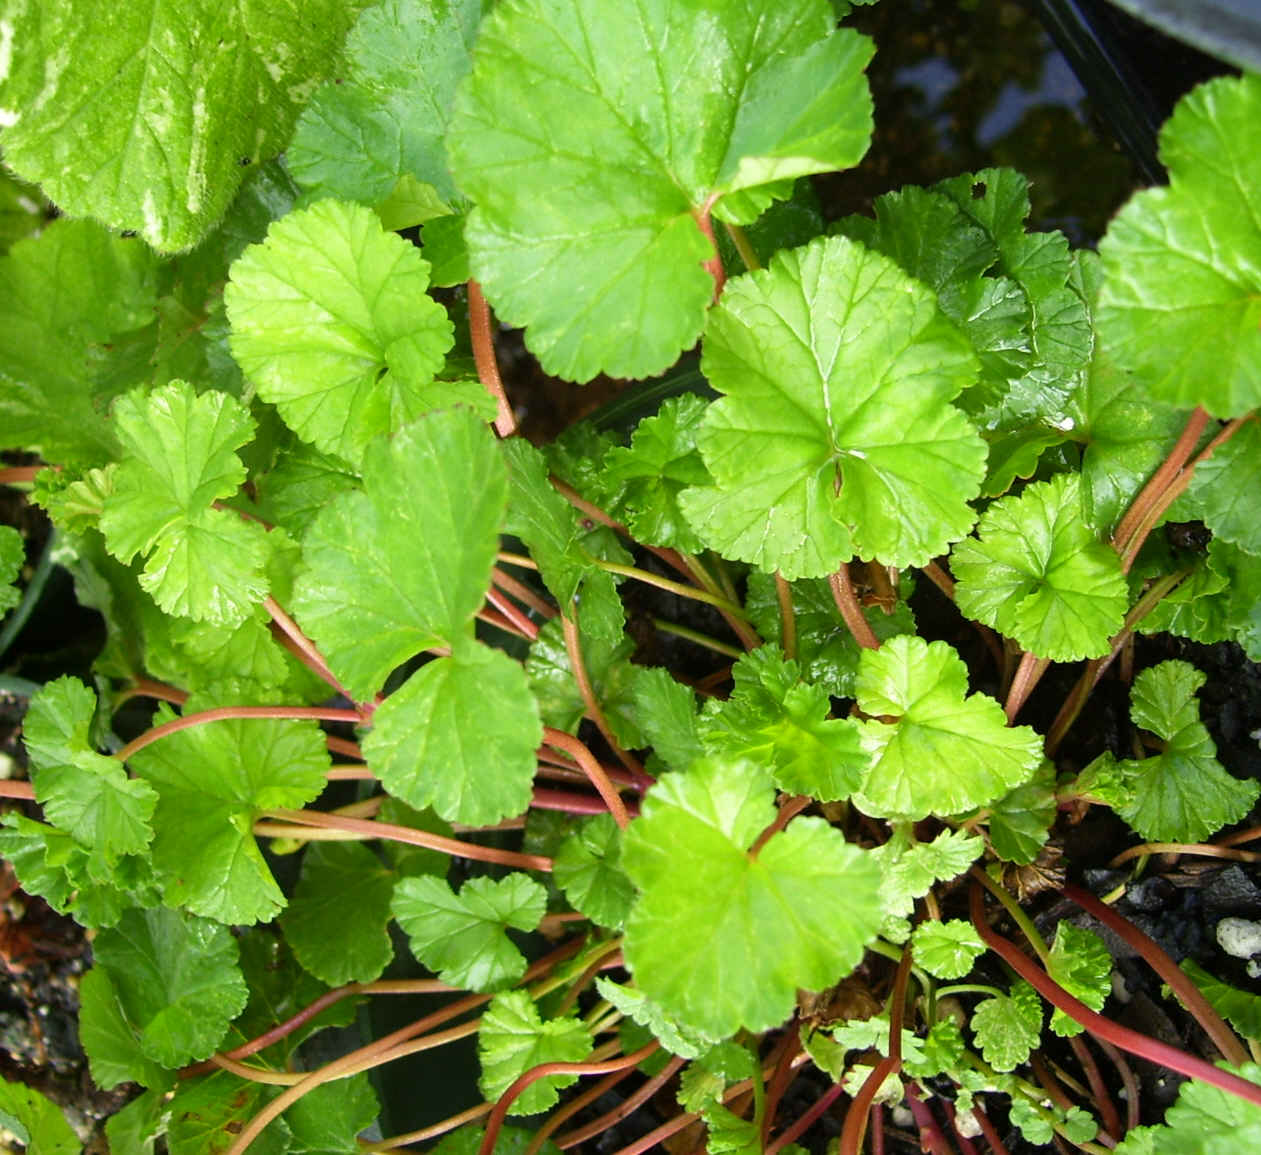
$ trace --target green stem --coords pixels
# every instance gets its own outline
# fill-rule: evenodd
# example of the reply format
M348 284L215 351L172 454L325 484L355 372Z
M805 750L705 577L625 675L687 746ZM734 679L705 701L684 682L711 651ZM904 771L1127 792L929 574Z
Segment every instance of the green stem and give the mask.
M963 994L981 994L991 997L1001 997L1006 993L998 988L982 984L969 984L965 983L939 988L936 992L938 999Z
M972 877L981 883L1004 907L1009 915L1020 929L1046 969L1051 969L1051 955L1040 934L1018 903L1001 885L997 883L981 868L974 866L969 871Z
M743 228L734 224L724 222L724 227L745 267L749 271L759 270L763 267Z
M699 631L654 616L651 620L655 628L662 632L683 638L718 653L736 660L744 655L744 651L738 648L719 641Z
M689 586L634 567L601 559L593 559L595 565L608 572L640 581L683 597L709 604L745 622L749 620L746 612L743 607L725 597L713 594L708 591Z

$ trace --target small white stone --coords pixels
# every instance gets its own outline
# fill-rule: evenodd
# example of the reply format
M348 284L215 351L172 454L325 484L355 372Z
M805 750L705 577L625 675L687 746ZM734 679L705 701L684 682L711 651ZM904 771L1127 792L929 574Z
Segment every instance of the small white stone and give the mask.
M970 1139L979 1137L982 1133L982 1129L973 1111L969 1110L958 1110L955 1115L954 1126L957 1133L963 1138Z
M1221 949L1233 957L1244 959L1261 954L1261 922L1251 921L1234 917L1228 917L1219 921L1216 928L1216 938Z

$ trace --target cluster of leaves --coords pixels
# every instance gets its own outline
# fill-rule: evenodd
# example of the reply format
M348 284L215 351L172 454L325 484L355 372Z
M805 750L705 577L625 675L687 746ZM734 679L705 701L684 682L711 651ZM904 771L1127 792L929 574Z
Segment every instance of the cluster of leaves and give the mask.
M618 6L591 0L384 0L370 7L242 3L204 14L170 0L104 28L82 0L17 6L0 26L0 142L13 173L40 186L66 216L7 241L0 308L0 421L5 445L42 455L32 494L62 533L59 557L108 626L95 687L59 678L32 700L25 731L38 818L6 813L0 843L26 888L95 930L93 968L83 981L81 1034L98 1084L147 1088L108 1125L116 1150L350 1152L378 1109L366 1071L392 1050L307 1071L310 1034L345 1022L395 960L393 923L437 983L477 994L481 1094L518 1116L547 1111L580 1073L539 1064L582 1064L616 1026L625 1055L654 1041L683 1067L679 1103L704 1118L716 1150L757 1151L772 1118L742 1119L723 1104L731 1089L762 1080L754 1039L792 1020L800 991L827 992L880 952L913 955L928 1008L915 1023L873 1013L800 1025L817 1066L857 1091L877 1050L900 1055L888 1095L946 1073L959 1085L961 1111L999 1092L1027 1137L1088 1142L1093 1118L1052 1109L1015 1073L1042 1039L1044 1006L1031 986L973 983L969 1034L934 1006L936 985L970 977L985 948L973 925L916 904L978 863L1034 865L1063 801L1108 805L1144 839L1196 841L1245 816L1259 792L1219 766L1193 696L1203 677L1184 662L1164 662L1134 682L1133 723L1163 743L1148 759L1103 758L1059 783L1039 732L1013 722L1035 666L1114 656L1135 627L1239 644L1261 660L1261 539L1252 507L1261 396L1261 169L1247 132L1261 118L1261 78L1216 80L1185 99L1161 139L1172 183L1134 198L1094 255L1027 228L1028 186L1017 172L988 170L882 196L872 217L849 217L784 243L776 213L811 207L807 177L856 165L870 141L869 40L841 25L829 0ZM552 374L574 381L662 374L700 338L700 373L717 397L674 396L622 436L583 425L544 449L500 434L490 343L475 314L482 294ZM728 626L661 621L661 629L733 658L726 697L644 662L624 592L632 580L717 608ZM982 691L954 646L920 636L908 602L919 569L950 591L960 613L1022 671L1004 702ZM1100 939L1065 923L1046 955L1051 979L1092 1009L1104 1005L1111 961ZM1173 515L1205 522L1212 542L1192 557L1147 537L1177 497ZM65 1142L38 1101L9 1090L0 1107L11 1128ZM126 743L112 731L115 707L138 693L161 699L148 731ZM0 535L0 610L15 602L20 542ZM575 933L559 960L518 937L562 926ZM479 836L526 819L526 853ZM302 849L296 884L276 881L275 854ZM1190 1094L1169 1119L1174 1132L1210 1108ZM618 950L629 981L594 977ZM685 581L646 568L649 552ZM1051 1031L1080 1029L1058 1010Z

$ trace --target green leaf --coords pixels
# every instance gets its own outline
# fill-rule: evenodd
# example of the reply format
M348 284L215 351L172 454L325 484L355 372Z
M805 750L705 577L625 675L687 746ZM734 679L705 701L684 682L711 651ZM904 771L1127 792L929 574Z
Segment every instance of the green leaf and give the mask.
M128 456L118 467L99 524L110 552L126 564L139 552L146 560L140 583L167 613L227 625L239 623L268 590L263 571L269 548L263 527L226 510L211 508L214 501L233 495L245 479L245 467L235 451L251 439L255 426L245 407L227 395L211 391L198 397L188 383L176 382L148 393L136 391L118 399L113 408L113 424Z
M961 875L984 851L983 839L961 831L943 830L930 842L914 842L897 832L886 842L872 850L871 854L881 869L880 895L887 919L898 919L911 913L915 899L922 897L938 882L947 882ZM903 941L909 933L904 924L897 941ZM883 934L890 935L887 921Z
M770 776L753 765L706 758L686 773L665 774L645 798L642 815L624 834L623 866L642 893L627 920L625 943L627 965L645 994L690 1026L717 1037L728 1037L742 1026L757 1032L782 1023L792 1009L796 988L824 989L850 972L880 924L876 863L820 818L798 818L750 855L750 846L775 816ZM764 937L768 918L780 928L772 943Z
M842 618L828 582L822 579L801 579L790 584L796 633L796 660L800 666L803 680L823 688L832 696L850 698L854 696L861 649ZM758 634L768 642L782 646L782 614L774 576L755 572L749 575L745 605ZM904 575L899 583L897 604L892 613L887 613L879 606L862 607L863 615L880 642L896 634L915 632L915 619L907 600L914 588L914 580Z
M700 721L701 740L708 752L734 759L746 759L771 773L777 786L794 794L806 794L825 802L847 798L862 780L868 762L861 748L857 723L848 718L830 719L831 703L827 690L801 682L798 663L787 661L776 647L765 645L740 658L733 667L735 686L729 700L708 702Z
M10 1133L34 1155L77 1155L82 1149L80 1141L69 1125L61 1109L38 1091L19 1083L0 1081L0 1128Z
M1055 1133L1050 1120L1039 1111L1030 1100L1021 1095L1013 1095L1009 1117L1012 1126L1018 1128L1023 1138L1030 1144L1041 1146L1051 1144Z
M478 1155L484 1135L484 1128L476 1124L470 1124L449 1133L432 1149L435 1155ZM495 1155L523 1155L535 1145L535 1130L507 1125L500 1129L494 1148ZM537 1155L561 1155L560 1150L549 1140L545 1140L537 1149Z
M462 0L437 6L417 0L386 0L363 11L346 40L346 73L320 89L300 117L285 162L300 184L318 196L339 196L373 206L385 201L403 178L431 185L435 198L453 204L460 200L448 171L442 140L456 89L470 67L470 51L485 5L482 0Z
M370 767L388 791L417 809L431 806L443 819L474 825L492 824L528 809L536 764L535 752L542 741L542 724L523 668L504 653L479 644L465 644L452 656L430 661L374 711L372 730L364 736L361 747Z
M333 987L350 982L370 982L378 978L395 954L387 931L395 876L369 848L353 842L314 842L307 847L302 864L302 874L279 924L303 969Z
M1095 933L1062 920L1057 927L1055 939L1051 947L1048 973L1053 980L1092 1010L1099 1012L1111 993L1112 957L1106 944ZM1058 1036L1069 1037L1079 1034L1085 1028L1061 1010L1057 1009L1052 1014L1050 1027Z
M613 447L605 455L602 468L604 485L621 489L621 495L610 511L623 520L638 542L650 545L673 548L690 553L700 552L704 546L685 519L678 502L679 493L688 486L704 486L712 481L696 446L697 429L709 403L693 394L665 400L656 414L639 422L628 447Z
M285 1111L283 1116L292 1133L290 1151L297 1155L355 1155L363 1149L356 1137L375 1122L381 1109L367 1072L361 1072L350 1077L320 1084Z
M1028 726L1008 727L1000 704L983 694L967 695L967 668L952 648L942 642L929 643L916 636L901 635L888 640L878 651L864 651L858 676L857 705L874 720L859 723L862 741L871 761L866 781L855 794L856 805L874 817L921 818L930 814L949 815L987 804L1030 777L1041 761L1041 737ZM882 716L897 718L892 724L873 719Z
M661 1042L663 1048L684 1059L694 1059L708 1051L717 1040L680 1023L637 989L615 983L603 976L597 976L596 985L602 997L607 1000L623 1014L645 1027Z
M18 605L22 598L22 593L14 584L17 580L25 560L25 547L20 533L14 528L7 526L0 526L0 616Z
M1201 1081L1188 1079L1180 1088L1178 1098L1165 1115L1165 1127L1155 1130L1151 1150L1157 1155L1233 1155L1261 1143L1261 1106ZM1261 1083L1261 1065L1250 1062L1229 1070L1254 1083Z
M1031 484L1018 496L995 501L980 518L978 537L955 545L950 564L957 581L956 603L963 614L994 628L1039 657L1063 662L1108 654L1111 637L1120 630L1128 604L1128 592L1117 553L1097 537L1082 519L1079 483L1075 475L1061 474L1049 481Z
M546 891L540 884L517 872L497 881L482 877L468 880L456 894L442 879L426 876L400 879L394 888L391 910L408 937L412 952L423 964L452 986L486 993L515 983L525 971L526 959L508 937L506 930L533 931L546 911Z
M496 9L480 28L471 75L458 97L446 143L456 181L476 205L466 228L472 268L502 320L527 329L527 342L548 372L580 382L602 371L617 377L644 377L664 371L700 335L714 282L701 265L714 251L696 220L720 196L807 174L851 167L865 152L870 134L870 103L862 70L872 54L870 41L835 24L826 0L756 1L700 20L693 5L676 2L610 9L599 0L533 0Z
M0 434L6 447L39 448L45 461L99 465L118 455L117 441L103 413L111 396L126 385L111 389L97 385L89 363L92 349L120 335L141 329L150 322L156 299L156 260L141 240L114 237L94 222L60 220L52 222L40 235L20 242L0 262L0 280L7 288L0 301Z
M1251 130L1261 113L1261 75L1219 78L1199 86L1181 100L1160 134L1160 156L1169 171L1170 185L1139 192L1114 219L1099 247L1105 274L1098 310L1098 327L1104 346L1122 369L1134 372L1154 398L1186 407L1200 405L1219 418L1239 415L1261 403L1261 157L1251 144Z
M930 974L942 979L955 979L963 977L971 971L977 959L987 948L971 923L963 918L943 921L929 920L918 924L912 935L912 944L916 963Z
M1238 989L1216 978L1204 970L1188 957L1178 964L1218 1013L1227 1019L1240 1034L1251 1039L1261 1039L1261 996Z
M576 1062L585 1058L592 1049L591 1037L577 1018L570 1016L544 1020L526 990L514 990L496 994L482 1018L478 1038L478 1050L482 1071L478 1087L487 1099L495 1101L522 1073L544 1062ZM577 1081L578 1075L551 1075L533 1083L515 1099L508 1113L512 1116L531 1115L547 1109L557 1102L559 1090Z
M273 1096L271 1090L261 1083L245 1080L226 1071L218 1071L198 1079L180 1082L165 1107L164 1115L167 1121L166 1140L168 1155L226 1155L244 1126ZM287 1155L291 1151L289 1127L282 1118L271 1123L250 1149L252 1154L257 1147L260 1155Z
M977 1005L971 1017L971 1026L985 1061L1001 1072L1009 1072L1025 1061L1040 1039L1043 1009L1041 1000L1034 988L1021 979L1012 987L1010 995L1001 995L986 999Z
M323 733L314 722L265 719L234 719L216 721L180 730L138 751L130 761L137 774L157 790L158 802L154 817L153 862L165 888L165 902L223 922L245 924L271 919L286 901L259 849L251 828L258 811L272 807L297 808L316 798L324 788L329 759ZM220 696L202 698L194 696L184 706L188 713L224 704ZM153 719L156 725L172 720L175 713L163 705Z
M826 576L855 555L894 566L922 565L969 531L975 516L968 503L984 477L985 444L950 400L975 380L977 366L965 340L937 309L932 292L912 281L890 260L838 236L778 255L768 269L731 280L710 320L703 352L702 371L725 396L708 408L697 442L716 485L685 490L680 499L685 515L710 547L788 579Z
M1245 817L1261 791L1256 782L1234 779L1217 761L1214 742L1200 720L1195 695L1206 676L1184 661L1167 661L1143 671L1135 679L1131 693L1131 716L1135 725L1156 734L1165 743L1161 754L1141 760L1126 760L1119 763L1131 798L1116 809L1143 839L1155 841L1201 842L1226 825Z
M615 929L621 928L632 904L633 888L621 866L621 834L612 816L605 814L595 816L583 822L580 828L565 839L553 860L553 878L573 908L600 925Z
M1213 532L1214 538L1231 543L1251 555L1261 555L1261 536L1255 506L1255 495L1261 485L1261 423L1254 419L1247 422L1207 460L1196 466L1187 495L1199 516Z
M152 1062L171 1069L208 1057L222 1040L230 1022L245 1007L248 993L239 968L237 946L228 928L203 919L162 908L151 911L128 911L116 927L99 932L93 944L96 980L84 993L81 1030L96 1082L106 1089L128 1079L145 1082ZM129 1054L126 1039L120 1038L117 1024L124 1024L131 1036Z
M392 439L374 442L364 458L364 491L341 492L314 520L303 537L303 568L294 585L293 612L341 681L358 700L372 696L396 666L425 649L464 638L489 586L507 492L505 472L492 434L471 412L459 409L426 415ZM399 493L415 494L415 500L400 501Z
M87 870L98 883L108 881L122 856L143 854L153 837L151 821L158 795L147 783L130 779L118 760L100 755L91 747L90 734L97 703L95 693L75 678L63 677L46 684L32 700L22 727L36 793L48 821L66 832L89 853Z
M675 680L665 668L633 667L631 690L638 726L655 752L671 769L685 770L702 752L694 691L688 686Z
M565 613L581 589L585 610L595 602L606 612L586 619L587 630L598 640L612 643L621 640L624 617L612 575L597 568L595 556L587 547L590 540L579 526L577 511L554 489L548 478L547 463L540 452L521 438L512 438L502 445L508 465L510 485L509 511L504 530L520 538L527 545L545 584ZM630 562L625 554L616 560Z
M1044 762L1033 779L1015 788L989 806L990 814L987 822L991 847L1001 860L1020 864L1033 863L1047 841L1059 807L1055 791L1055 772L1051 762Z
M99 217L115 229L136 230L158 250L190 249L226 211L246 172L242 166L281 151L311 84L328 73L356 9L328 0L306 3L239 0L227 5L189 5L170 0L104 14L84 0L58 0L53 4L19 5L9 13L5 77L0 83L0 108L5 129L5 163L26 179L37 182L67 214Z
M51 205L35 186L19 180L0 164L0 254L7 253L14 244L39 231L47 224L54 211Z
M442 385L433 382L452 343L452 327L443 307L428 297L429 266L410 243L384 230L375 214L362 206L330 199L291 213L270 227L265 241L248 249L233 265L224 298L232 328L231 352L262 398L276 406L284 420L303 439L358 466L364 463L368 442L445 403Z

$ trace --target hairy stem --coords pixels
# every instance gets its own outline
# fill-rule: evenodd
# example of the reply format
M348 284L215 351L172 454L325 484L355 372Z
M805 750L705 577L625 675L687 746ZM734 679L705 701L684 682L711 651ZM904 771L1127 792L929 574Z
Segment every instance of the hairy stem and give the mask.
M842 564L838 570L828 578L834 600L842 617L854 638L861 648L876 650L881 645L872 628L863 614L854 591L847 564Z
M497 403L497 413L494 423L494 428L501 438L511 437L516 431L516 423L500 374L495 353L492 322L489 308L479 283L471 277L467 284L467 296L469 315L470 338L479 379Z

